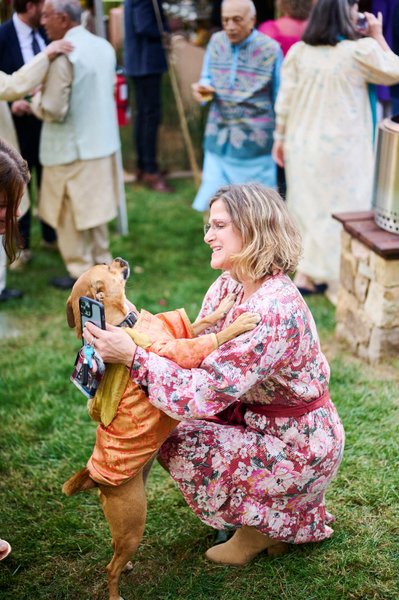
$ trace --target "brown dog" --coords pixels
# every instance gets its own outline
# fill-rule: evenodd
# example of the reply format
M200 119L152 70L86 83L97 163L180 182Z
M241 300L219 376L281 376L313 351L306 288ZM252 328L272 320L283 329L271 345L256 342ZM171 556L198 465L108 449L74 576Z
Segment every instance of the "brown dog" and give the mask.
M146 498L143 477L143 467L153 456L177 422L151 405L144 393L137 385L129 381L124 398L131 393L138 394L134 407L137 416L141 414L140 409L152 411L145 436L135 438L135 443L146 445L151 434L156 440L156 445L142 451L141 447L136 471L125 483L106 485L93 479L93 473L86 467L70 478L63 486L63 493L70 495L97 486L103 511L111 531L114 555L107 567L109 594L110 600L121 600L118 589L120 575L142 539L146 518ZM129 264L121 258L117 258L109 265L97 265L82 275L75 284L67 303L67 318L69 326L75 328L77 337L81 337L79 302L80 296L87 296L103 303L107 322L116 325L124 323L133 306L126 301L125 290L126 281L129 276ZM191 343L189 355L197 342L201 344L201 350L197 357L198 364L215 348L240 334L253 329L259 321L258 315L250 313L243 313L231 325L219 333L200 336L198 342L194 339L175 340L173 347ZM213 313L189 326L192 333L197 336L224 316L232 306L235 299L234 295L229 295ZM140 329L140 317L130 334L140 345L140 336L136 340L134 329ZM146 312L145 320L158 319ZM208 349L204 355L203 345L207 343L209 337ZM182 310L166 314L171 316L175 312L181 317ZM121 418L117 412L114 421ZM100 425L101 430L106 433L107 429ZM165 349L162 354L169 357ZM171 357L178 362L176 356Z

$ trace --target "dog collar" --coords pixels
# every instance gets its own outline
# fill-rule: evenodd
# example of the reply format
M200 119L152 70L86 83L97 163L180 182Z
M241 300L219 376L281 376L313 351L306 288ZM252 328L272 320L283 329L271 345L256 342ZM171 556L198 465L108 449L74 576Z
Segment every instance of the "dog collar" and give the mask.
M132 328L135 324L137 320L137 316L133 311L129 313L125 318L118 326L121 327L127 327Z

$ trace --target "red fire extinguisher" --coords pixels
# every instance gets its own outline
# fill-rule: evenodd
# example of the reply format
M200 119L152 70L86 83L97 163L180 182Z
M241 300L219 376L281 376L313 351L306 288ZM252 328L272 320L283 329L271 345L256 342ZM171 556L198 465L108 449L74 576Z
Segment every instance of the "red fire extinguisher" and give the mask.
M128 96L128 86L126 78L122 71L118 70L116 74L115 99L117 110L118 126L125 126L129 124L130 120L130 114Z

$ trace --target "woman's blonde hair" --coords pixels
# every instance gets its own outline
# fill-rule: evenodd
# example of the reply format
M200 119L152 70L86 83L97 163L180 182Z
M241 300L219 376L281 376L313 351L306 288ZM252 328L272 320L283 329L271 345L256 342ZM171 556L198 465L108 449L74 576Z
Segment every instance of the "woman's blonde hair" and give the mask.
M302 250L301 239L299 232L293 221L283 200L276 191L255 183L233 185L221 188L210 201L210 206L219 199L223 201L230 216L234 227L240 232L243 242L243 248L241 252L232 257L233 266L231 270L232 276L239 281L257 281L278 271L288 273L295 270Z

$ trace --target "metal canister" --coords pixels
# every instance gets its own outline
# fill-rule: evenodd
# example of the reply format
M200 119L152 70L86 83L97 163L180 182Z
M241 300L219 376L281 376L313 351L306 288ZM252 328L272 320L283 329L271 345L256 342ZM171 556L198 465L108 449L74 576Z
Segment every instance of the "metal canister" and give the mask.
M399 114L390 118L385 119L379 123L378 128L377 144L374 177L373 196L373 208L375 212L375 221L378 226L387 231L397 234L399 234Z

